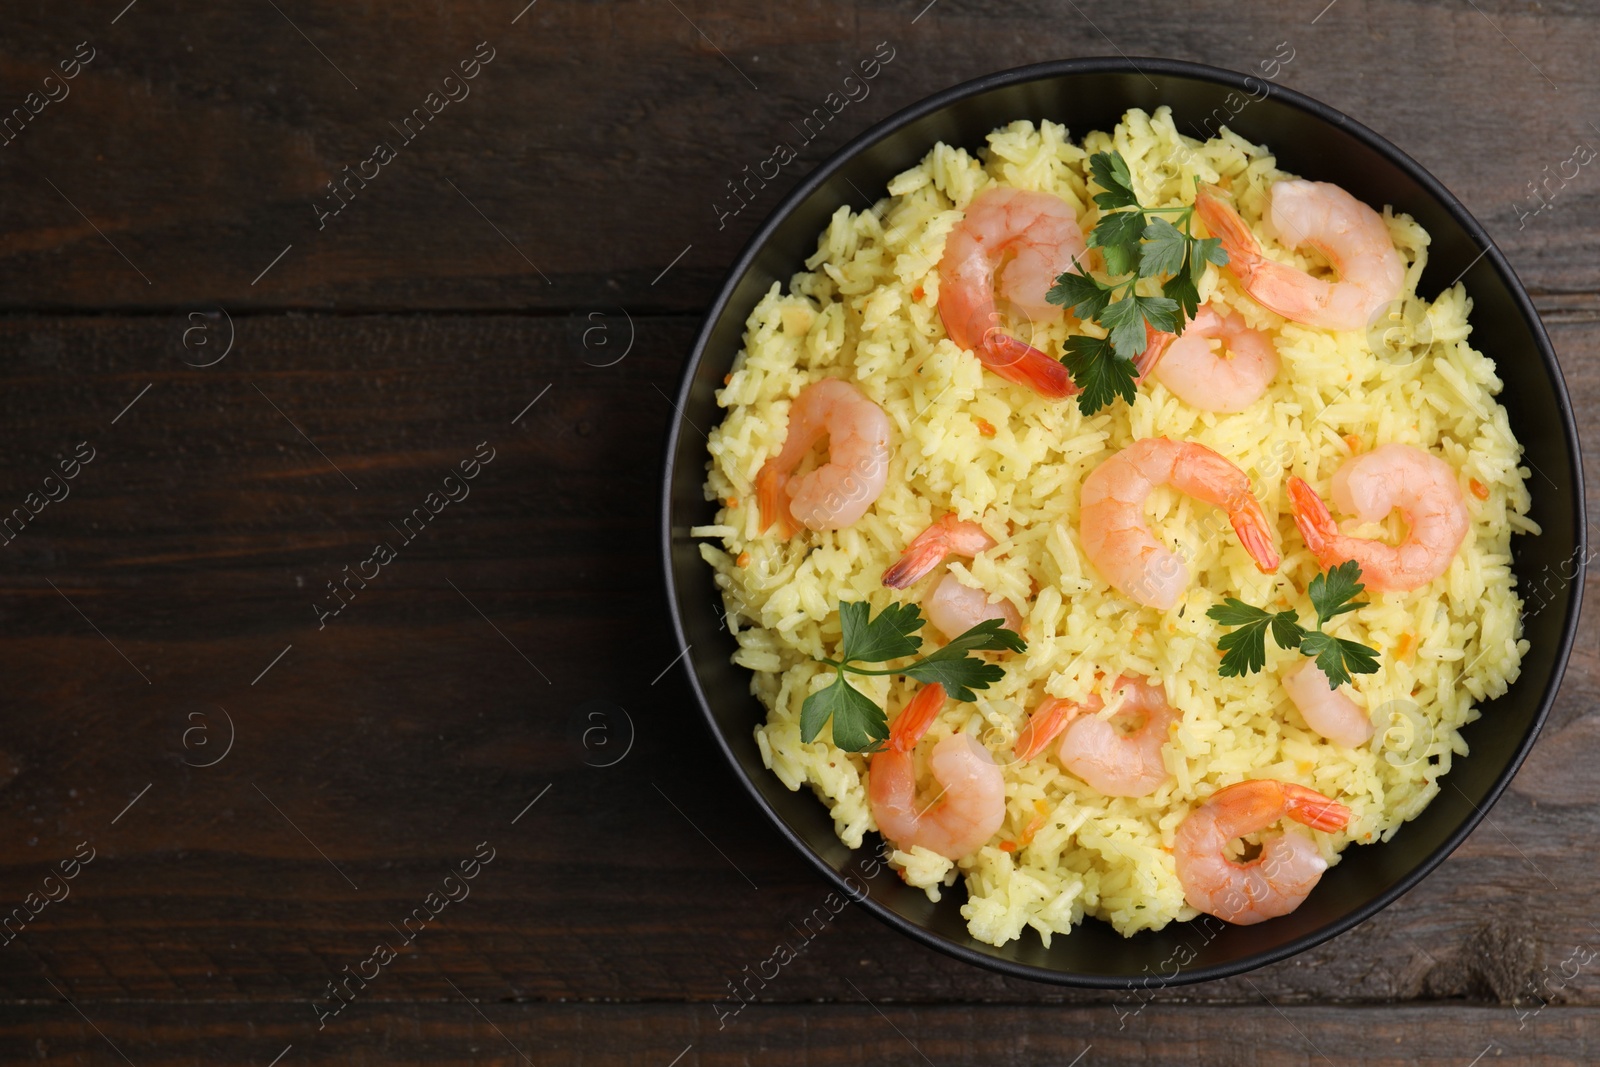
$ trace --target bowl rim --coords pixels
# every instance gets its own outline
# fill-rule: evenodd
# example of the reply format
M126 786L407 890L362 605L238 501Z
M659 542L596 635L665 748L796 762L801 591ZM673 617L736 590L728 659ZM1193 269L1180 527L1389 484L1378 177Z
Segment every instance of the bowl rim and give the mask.
M1009 85L1074 74L1153 73L1203 80L1252 94L1265 85L1269 94L1323 122L1341 128L1403 170L1445 209L1482 251L1479 256L1501 275L1531 335L1555 394L1567 451L1573 460L1576 572L1556 659L1532 721L1514 753L1470 815L1410 873L1362 905L1322 927L1276 947L1223 963L1137 981L1156 987L1196 983L1232 976L1285 960L1357 927L1424 880L1474 831L1506 789L1538 738L1558 693L1575 640L1589 558L1581 450L1568 390L1547 331L1521 280L1483 226L1433 174L1377 132L1321 101L1263 78L1207 64L1168 58L1118 55L1052 60L993 72L953 85L900 109L851 138L801 180L755 230L731 264L689 352L673 405L682 413L714 328L745 274L777 228L804 201L860 151L909 124L964 99ZM864 906L871 915L914 940L970 964L1015 978L1081 988L1124 989L1136 984L1133 979L1051 969L996 957L945 938L856 890L772 809L723 736L692 662L685 656L683 668L710 733L742 786L780 835L831 883ZM682 430L682 414L669 425L663 468L660 527L663 574L673 634L680 649L687 643L673 568L672 513L674 466Z

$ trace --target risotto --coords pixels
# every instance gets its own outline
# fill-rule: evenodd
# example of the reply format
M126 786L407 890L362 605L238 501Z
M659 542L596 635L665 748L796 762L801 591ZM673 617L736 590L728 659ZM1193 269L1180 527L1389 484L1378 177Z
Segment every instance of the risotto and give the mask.
M715 523L694 529L723 596L727 623L767 718L753 727L765 764L789 789L811 788L850 848L879 828L869 801L870 756L837 748L827 730L806 744L799 719L805 698L834 681L842 602L867 602L874 613L926 597L926 585L891 588L882 579L911 541L945 514L981 526L992 546L942 564L957 581L1016 614L1026 651L989 657L1005 675L970 701L940 706L917 753L917 774L928 782L927 749L953 734L968 734L997 766L1005 810L992 837L959 859L897 841L890 856L902 879L936 899L962 881L962 913L974 938L1000 946L1032 929L1045 944L1091 915L1126 935L1196 916L1174 862L1179 826L1222 787L1257 778L1305 786L1349 808L1341 830L1293 828L1331 865L1346 846L1384 840L1431 802L1454 758L1468 751L1458 730L1516 679L1525 648L1509 548L1512 533L1534 533L1520 448L1501 405L1494 361L1470 345L1470 298L1459 284L1430 300L1416 293L1430 238L1409 216L1380 213L1403 270L1393 320L1407 325L1375 342L1370 329L1327 330L1288 319L1251 296L1236 270L1209 264L1197 284L1203 308L1271 339L1278 370L1255 400L1239 411L1202 411L1153 378L1096 413L998 376L948 336L940 311L941 257L976 196L998 187L1052 194L1069 206L1086 229L1098 216L1088 159L1097 152L1119 152L1141 204L1158 208L1193 203L1198 186L1222 186L1272 262L1327 277L1328 265L1316 252L1292 252L1266 218L1270 188L1287 179L1269 151L1226 131L1204 142L1179 135L1165 107L1073 141L1061 125L1020 121L993 131L979 154L938 143L869 209L838 208L801 273L767 293L748 318L743 348L717 397L726 417L709 435L708 498L721 502ZM1308 583L1323 568L1291 514L1290 479L1324 488L1344 462L1387 445L1411 445L1449 466L1467 516L1460 546L1439 576L1406 591L1369 583L1367 602L1329 628L1381 653L1381 666L1342 689L1375 727L1366 743L1348 747L1311 728L1286 690L1286 677L1306 659L1268 642L1263 670L1222 677L1217 644L1230 629L1206 613L1229 597L1276 610L1303 605ZM1158 485L1142 510L1154 539L1186 564L1188 582L1169 608L1125 596L1091 561L1081 529L1080 499L1087 476L1133 443L1156 437L1205 446L1245 473L1282 562L1265 574L1213 505ZM827 377L848 382L888 418L888 463L881 490L862 515L840 529L765 530L757 499L757 473L783 448L797 395ZM1084 704L1119 676L1149 680L1174 711L1161 748L1161 785L1144 796L1107 796L1052 757L1018 758L1015 751L1031 712L1051 697ZM1056 356L1085 325L1071 315L1011 323L1027 346ZM904 675L851 676L850 682L893 720L920 687ZM1367 525L1345 516L1342 535L1400 542L1408 526L1394 513ZM941 643L926 629L924 651Z

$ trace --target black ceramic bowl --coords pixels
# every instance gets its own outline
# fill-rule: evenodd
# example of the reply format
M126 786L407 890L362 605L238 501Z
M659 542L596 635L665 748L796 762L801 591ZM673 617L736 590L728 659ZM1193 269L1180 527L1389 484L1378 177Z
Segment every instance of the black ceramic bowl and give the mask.
M1418 882L1464 840L1498 797L1530 749L1557 691L1574 637L1586 559L1579 447L1568 397L1551 345L1525 290L1483 229L1441 183L1389 142L1330 107L1256 77L1174 60L1096 58L1040 64L980 78L915 104L857 137L801 183L763 224L734 264L690 355L667 448L662 535L668 598L693 688L717 742L750 794L786 838L829 879L858 897L871 913L920 941L972 963L1021 977L1070 985L1111 988L1207 980L1278 961L1358 925ZM825 810L809 790L791 793L763 766L751 730L766 714L750 692L750 674L729 662L736 645L719 624L719 595L687 529L710 521L714 511L701 494L707 459L703 436L683 426L711 427L721 419L713 395L738 352L747 314L775 280L787 285L839 204L863 207L861 190L879 196L891 177L917 163L936 141L977 150L991 129L1019 118L1065 123L1074 136L1112 127L1130 106L1150 111L1169 104L1179 130L1195 134L1224 122L1246 139L1269 146L1285 170L1341 185L1363 201L1411 214L1434 240L1420 290L1430 296L1463 277L1473 300L1473 344L1494 357L1506 386L1501 396L1532 470L1532 513L1544 533L1513 538L1514 566L1527 607L1524 624L1530 646L1518 682L1463 732L1472 754L1455 762L1433 804L1386 843L1350 848L1297 912L1258 925L1238 928L1203 919L1126 939L1094 919L1045 949L1031 932L1000 949L971 939L958 910L964 896L959 885L936 904L888 874L862 879L877 839L853 853L837 840Z

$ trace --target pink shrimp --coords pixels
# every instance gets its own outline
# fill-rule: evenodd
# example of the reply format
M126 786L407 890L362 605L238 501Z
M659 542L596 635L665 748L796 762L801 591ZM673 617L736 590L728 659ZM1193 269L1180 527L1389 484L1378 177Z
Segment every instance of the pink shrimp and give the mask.
M826 378L805 387L790 406L787 436L780 452L765 463L756 477L756 486L763 532L777 522L780 536L788 539L801 526L814 530L841 530L858 520L875 501L886 484L889 462L889 419L881 409L854 386L839 379ZM822 437L828 437L828 463L791 481L793 469Z
M930 769L940 792L926 805L919 804L913 751L945 704L945 690L936 683L923 687L892 723L887 747L871 756L868 779L868 804L881 834L902 851L918 845L953 860L963 859L987 843L999 829L1005 818L1005 782L990 753L967 733L956 733L939 740L930 755Z
M1106 460L1086 477L1080 494L1080 536L1085 555L1112 587L1135 601L1165 610L1175 605L1189 582L1187 563L1157 540L1144 517L1144 502L1157 486L1168 485L1190 497L1225 508L1242 544L1263 573L1273 573L1280 561L1273 543L1273 529L1258 501L1251 495L1249 478L1237 467L1206 446L1159 437L1138 440Z
M1053 195L997 186L983 191L969 203L963 220L949 234L939 266L939 312L950 340L974 353L986 367L999 376L1051 398L1067 397L1078 391L1064 365L1003 330L997 295L1031 322L1058 322L1063 310L1044 299L1056 276L1072 268L1072 259L1086 254L1086 242L1071 205Z
M1404 538L1397 544L1342 534L1323 501L1301 478L1291 478L1288 483L1291 510L1305 542L1325 568L1352 559L1360 563L1363 583L1375 591L1409 591L1430 583L1447 571L1469 529L1470 519L1454 468L1425 450L1410 445L1388 444L1346 460L1332 478L1332 497L1341 510L1352 513L1363 522L1378 522L1397 508L1409 527Z
M1343 747L1356 748L1368 741L1374 733L1374 726L1366 711L1355 704L1342 688L1336 689L1330 686L1328 677L1317 665L1315 659L1305 658L1280 675L1280 682L1286 694L1313 731Z
M1020 633L1022 623L1018 611L1009 600L1002 599L997 603L990 603L988 594L982 589L966 586L952 573L947 573L923 604L929 621L948 641L987 619L1002 619L1007 629Z
M952 554L969 558L995 547L996 542L977 523L960 521L952 511L939 518L910 542L898 562L885 571L881 582L886 586L902 589L921 579Z
M1176 832L1173 851L1177 876L1190 906L1231 923L1249 925L1294 911L1315 887L1327 865L1314 842L1301 834L1285 833L1263 837L1259 856L1243 864L1228 857L1227 848L1234 839L1266 829L1286 817L1327 833L1345 828L1351 815L1348 808L1304 786L1267 779L1239 782L1217 791L1184 819Z
M1098 695L1092 693L1087 700L1081 703L1061 698L1049 697L1042 701L1025 722L1013 746L1013 750L1018 762L1028 762L1045 750L1080 713L1097 711L1103 706Z
M1228 267L1249 295L1263 306L1292 321L1330 330L1360 330L1400 295L1406 270L1382 216L1335 184L1285 179L1270 187L1268 214L1272 227L1289 247L1309 246L1324 255L1339 276L1331 282L1265 257L1255 233L1214 186L1201 187L1196 199L1196 210L1229 255Z
M1097 717L1104 704L1097 694L1080 703L1056 698L1046 699L1029 719L1013 748L1019 760L1026 761L1045 749L1057 734L1063 734L1056 756L1067 770L1107 797L1143 797L1154 792L1171 777L1162 755L1171 724L1182 715L1167 702L1164 689L1138 677L1124 676L1112 683L1111 690L1125 695L1116 717L1130 716L1142 720L1129 732L1123 732L1114 721Z
M1209 305L1202 306L1180 336L1168 346L1164 357L1154 371L1154 376L1185 403L1205 411L1236 413L1246 409L1264 394L1279 370L1280 362L1273 340L1263 332L1249 328L1237 311L1222 316ZM1226 344L1226 354L1212 352L1208 340L1220 337Z
M900 560L885 571L882 584L894 588L905 588L924 577L951 555L969 558L995 547L995 541L976 523L959 521L952 512L936 521L910 542ZM1021 625L1020 615L1009 601L990 604L986 592L962 584L953 574L945 574L924 603L929 622L949 640L986 619L997 618L1005 621L1007 628L1017 632Z
M1146 321L1146 346L1143 352L1133 358L1133 363L1136 371L1135 384L1140 385L1153 374L1165 354L1171 351L1172 346L1178 339L1178 335L1157 330Z

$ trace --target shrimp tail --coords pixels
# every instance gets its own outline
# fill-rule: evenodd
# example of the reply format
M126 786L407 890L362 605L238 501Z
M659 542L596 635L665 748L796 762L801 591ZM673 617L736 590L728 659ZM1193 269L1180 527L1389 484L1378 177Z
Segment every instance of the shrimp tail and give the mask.
M984 366L1006 380L1028 387L1048 398L1057 399L1073 395L1080 391L1063 364L1042 352L996 328L992 328L986 333L977 351Z
M889 588L904 589L922 578L945 558L947 553L944 547L933 543L919 546L914 541L899 560L885 571L882 578L882 584Z
M1305 481L1297 477L1291 477L1287 484L1291 510L1297 526L1307 547L1324 563L1328 561L1334 540L1338 535L1337 525L1325 503Z
M1219 239L1229 258L1229 266L1242 281L1247 280L1260 256L1260 245L1258 239L1233 206L1216 186L1202 185L1198 191L1194 208L1213 235Z
M1281 783L1288 817L1312 828L1326 832L1338 831L1346 827L1352 814L1348 807L1309 788L1291 783Z
M1133 360L1137 373L1135 384L1141 384L1154 370L1157 364L1172 342L1177 339L1177 335L1155 329L1147 320L1146 325L1146 346L1143 352Z
M911 752L925 734L944 705L946 698L942 683L933 683L923 687L899 714L891 725L888 746L893 751L904 753Z
M1052 697L1043 702L1033 713L1023 727L1014 746L1014 752L1019 762L1028 762L1048 747L1083 709L1074 702Z
M1280 557L1273 543L1272 529L1259 502L1248 493L1242 493L1240 501L1229 509L1230 521L1243 546L1263 573L1275 573L1280 563Z
M885 571L882 578L882 584L890 588L903 589L916 582L927 574L950 554L951 548L947 534L949 523L954 520L954 515L948 515L929 527L911 541L899 560Z
M791 538L798 528L790 512L788 495L785 491L789 479L774 460L769 460L758 473L756 486L762 533L777 523L779 537L785 539Z

